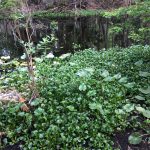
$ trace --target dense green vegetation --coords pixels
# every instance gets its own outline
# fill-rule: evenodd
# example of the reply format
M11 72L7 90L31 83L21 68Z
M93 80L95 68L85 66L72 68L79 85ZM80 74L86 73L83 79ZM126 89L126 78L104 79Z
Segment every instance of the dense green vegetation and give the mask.
M148 1L140 2L136 2L135 5L130 5L127 7L121 7L118 9L114 9L112 10L108 9L106 10L102 8L100 9L78 9L74 10L74 9L65 10L65 9L57 12L50 9L46 10L35 10L37 9L30 10L30 5L27 5L25 2L27 1L20 1L20 2L16 0L6 0L8 1L3 0L0 4L0 8L1 12L0 18L4 18L4 17L12 19L21 18L25 17L25 15L26 15L31 11L34 17L40 18L41 17L48 17L53 18L64 17L83 16L94 16L92 15L100 16L108 18L115 17L120 17L126 15L133 16L139 16L143 15L143 17L148 16L150 12L149 8L150 4L150 2ZM24 13L23 11L27 11L28 13ZM24 7L23 9L21 8ZM29 11L28 9L29 7Z
M36 17L48 17L52 18L61 17L78 16L94 16L92 15L100 16L108 18L114 17L118 17L119 18L125 15L133 16L134 17L144 15L143 17L146 16L148 16L150 12L149 7L150 3L148 0L147 2L139 3L136 4L138 5L134 5L127 7L121 7L118 9L113 9L112 11L110 10L99 9L93 10L87 10L81 9L74 11L69 10L68 12L62 11L63 12L58 12L58 13L47 10L48 11L38 11L32 14Z
M90 7L94 9L87 9L94 0L88 1L87 6L79 0L72 4L72 1L68 0L46 7L43 2L40 6L46 9L37 9L35 6L44 1L24 0L0 0L0 19L9 19L14 22L13 36L22 47L24 51L24 55L19 59L10 60L11 56L4 56L0 58L0 98L11 91L18 91L18 98L16 103L11 102L5 103L0 99L0 149L4 149L10 145L19 144L22 150L46 150L50 149L55 150L70 150L90 150L102 150L121 149L121 145L113 138L119 133L123 133L130 129L128 140L130 146L144 143L148 145L150 141L150 46L145 44L150 44L150 29L149 27L150 1L131 1L134 5L128 4L126 0L123 4L118 5L112 1L98 1L106 4L109 9L97 8L94 4ZM125 47L132 43L136 45L125 48L118 47L97 51L91 48L76 52L73 54L64 54L59 57L55 57L51 52L58 39L55 34L61 24L56 23L57 19L69 18L74 18L75 21L79 18L93 17L93 16L98 20L94 27L103 29L91 31L96 34L97 31L102 31L102 37L97 37L100 43L105 37L105 42L112 41L112 47L116 46L113 43L122 37L121 45ZM34 41L34 33L36 25L40 25L33 22L34 19L42 19L44 18L50 18L51 34L47 36L38 44ZM73 43L76 51L81 48L79 43ZM104 24L100 26L100 19ZM41 24L40 29L45 26ZM76 28L79 25L75 22ZM64 31L62 36L66 36ZM21 37L22 30L24 34ZM120 6L127 6L123 7L117 8Z
M3 138L3 145L8 144L13 144L19 141L24 141L24 149L61 149L104 149L109 150L113 148L113 135L117 132L123 131L127 128L130 128L136 132L131 135L129 139L131 144L137 144L141 142L143 134L149 134L150 102L150 46L137 46L139 45L124 49L116 48L98 52L90 49L76 53L72 55L64 55L60 57L51 58L40 57L42 58L36 60L36 80L39 91L40 97L31 102L29 112L22 112L20 109L21 105L11 104L0 108L0 128L2 131L7 133L7 138ZM2 82L0 86L16 86L21 92L27 82L27 72L23 69L18 69L10 75L11 79L6 82Z

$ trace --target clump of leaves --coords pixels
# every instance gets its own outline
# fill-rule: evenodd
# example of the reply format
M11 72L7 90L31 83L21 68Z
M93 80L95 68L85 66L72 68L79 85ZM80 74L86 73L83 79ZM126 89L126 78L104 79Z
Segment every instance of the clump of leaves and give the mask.
M142 138L140 134L141 133L136 132L132 134L129 136L129 143L132 144L137 145L135 144L140 144L142 140Z
M112 149L113 144L111 136L118 130L123 130L128 126L135 128L136 120L129 119L136 116L144 117L143 118L145 124L145 131L148 131L147 120L149 119L150 97L149 91L150 75L149 77L150 69L150 46L133 46L126 49L121 49L117 48L99 52L89 49L82 52L78 52L71 56L65 57L65 59L57 58L50 59L46 58L41 62L37 62L36 73L37 83L41 98L34 100L31 104L31 112L23 113L19 111L19 109L11 105L0 113L1 121L0 128L4 131L8 133L8 143L15 143L18 141L25 141L24 149L95 149ZM141 136L134 135L130 136L129 140L131 144L135 144L141 142ZM138 128L142 126L142 121Z

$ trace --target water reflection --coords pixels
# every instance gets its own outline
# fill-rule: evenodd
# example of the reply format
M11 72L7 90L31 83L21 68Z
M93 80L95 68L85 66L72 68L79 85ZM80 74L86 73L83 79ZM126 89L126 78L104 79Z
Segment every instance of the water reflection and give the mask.
M79 49L92 48L98 49L113 47L117 45L122 47L126 47L130 45L132 43L131 42L128 37L128 31L123 29L120 33L114 34L110 34L109 31L112 27L113 26L112 21L109 20L111 19L106 19L99 17L94 16L96 17L75 17L63 19L57 19L53 20L46 18L48 19L34 19L32 22L32 29L34 30L30 31L30 32L34 31L32 35L32 40L36 45L44 36L52 34L53 32L56 37L59 40L53 44L52 51L53 49L54 53L59 55L63 53L73 52L79 50ZM8 20L2 20L4 21L0 21L0 50L4 49L4 48L9 50L10 52L11 50L11 56L14 57L22 54L22 50L21 46L18 43L13 33L15 27L15 32L17 31L17 27L19 26L18 30L19 29L17 34L25 41L27 41L27 37L23 22L23 21L18 23Z

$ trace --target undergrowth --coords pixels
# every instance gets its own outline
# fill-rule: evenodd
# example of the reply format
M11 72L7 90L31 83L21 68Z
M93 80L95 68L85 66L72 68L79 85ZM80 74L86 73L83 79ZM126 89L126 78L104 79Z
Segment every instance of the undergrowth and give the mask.
M113 149L113 137L115 133L123 131L127 128L131 128L134 131L141 129L146 134L150 133L149 126L150 110L150 46L134 46L124 49L116 48L105 51L97 51L90 49L78 52L70 56L69 55L65 55L59 58L54 58L50 59L46 58L41 58L36 66L36 80L40 95L40 97L31 102L30 112L24 112L20 111L20 105L13 104L9 104L9 106L1 107L0 112L0 128L2 131L7 133L7 137L3 138L3 145L13 144L23 140L23 148L35 150L40 149L45 150L50 149L54 150L59 149L67 150L66 149L78 150L93 149L109 150ZM17 87L20 82L24 83L24 78L14 78L10 82L16 83L12 85ZM20 70L20 74L14 72L16 77L21 75L23 71Z

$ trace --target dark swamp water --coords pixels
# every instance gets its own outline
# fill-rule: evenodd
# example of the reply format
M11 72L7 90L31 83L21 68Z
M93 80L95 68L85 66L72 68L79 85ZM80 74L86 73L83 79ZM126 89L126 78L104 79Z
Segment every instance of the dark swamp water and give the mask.
M121 19L122 20L112 19L108 19L100 17L82 17L60 18L52 20L48 18L40 19L32 19L32 27L34 31L32 37L32 41L36 44L44 37L53 33L58 40L53 44L52 49L57 56L61 54L70 52L72 53L80 49L81 50L87 48L94 48L98 50L104 48L115 47L113 46L125 47L129 46L135 42L130 38L130 30L128 26L131 24L137 29L141 27L138 19L132 21ZM19 25L19 27L21 36L24 41L27 41L27 36L25 30L23 21L18 24L13 21L7 20L0 20L0 55L10 55L12 58L17 57L22 55L23 51L22 47L19 44L15 38L14 31L16 32ZM149 44L149 41L145 40L145 44Z

